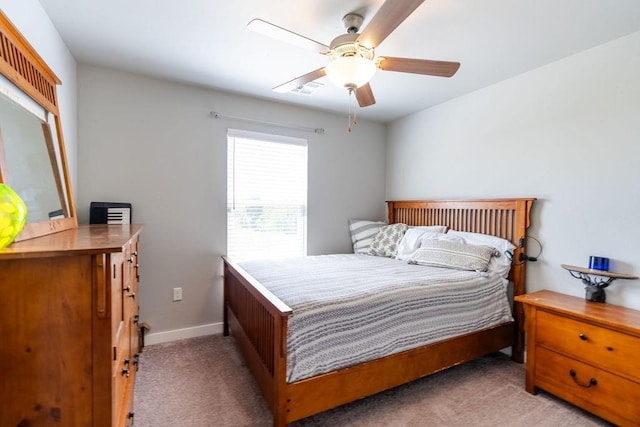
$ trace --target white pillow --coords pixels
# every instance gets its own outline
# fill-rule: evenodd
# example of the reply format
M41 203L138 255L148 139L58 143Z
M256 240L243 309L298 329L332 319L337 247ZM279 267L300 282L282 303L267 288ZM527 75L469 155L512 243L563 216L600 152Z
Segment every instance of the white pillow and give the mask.
M362 220L358 219L353 219L349 221L349 229L353 246L354 253L358 253L367 254L369 247L373 240L373 239L380 229L387 224L383 222L379 221Z
M466 243L476 245L483 245L490 246L496 249L500 252L500 255L496 257L492 257L488 267L488 272L495 272L502 277L507 278L511 267L513 252L515 250L515 246L509 241L496 236L478 233L464 232L453 230L448 230L447 235L455 236L463 238Z
M411 258L411 257L420 246L421 240L427 236L446 236L446 226L409 226L398 246L395 258L401 260L405 261Z
M420 247L424 241L433 240L441 241L445 241L463 244L465 243L464 238L447 234L433 233L425 233L420 239Z
M447 235L440 233L435 233L421 229L416 227L412 227L407 230L399 244L397 250L396 259L405 261L410 259L411 257L420 246L422 238L426 235Z
M435 225L431 226L409 226L410 229L418 229L435 233L439 233L444 234L447 230L447 226L441 225Z

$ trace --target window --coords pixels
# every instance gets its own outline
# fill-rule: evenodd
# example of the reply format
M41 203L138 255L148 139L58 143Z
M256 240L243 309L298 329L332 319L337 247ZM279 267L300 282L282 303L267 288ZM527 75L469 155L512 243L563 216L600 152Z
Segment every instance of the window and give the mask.
M227 254L234 260L244 260L260 258L278 258L306 255L307 158L307 141L303 139L229 129L227 136Z

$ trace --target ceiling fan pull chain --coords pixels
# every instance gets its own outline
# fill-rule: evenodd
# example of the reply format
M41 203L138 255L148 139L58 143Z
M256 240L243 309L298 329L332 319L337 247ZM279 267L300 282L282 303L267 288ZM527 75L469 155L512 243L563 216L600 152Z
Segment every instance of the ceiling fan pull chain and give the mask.
M348 126L347 131L351 133L351 127L352 123L355 124L355 122L352 122L352 99L353 89L349 88L348 91Z
M358 106L354 104L356 103L354 101L353 110L353 124L355 127L358 123L357 116L357 112Z

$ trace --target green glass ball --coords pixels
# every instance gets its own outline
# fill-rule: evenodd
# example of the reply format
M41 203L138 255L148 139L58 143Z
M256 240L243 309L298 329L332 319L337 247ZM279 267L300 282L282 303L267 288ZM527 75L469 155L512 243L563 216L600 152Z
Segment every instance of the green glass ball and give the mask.
M15 238L22 230L25 224L27 217L27 209L23 200L6 184L0 183L0 249L12 243Z

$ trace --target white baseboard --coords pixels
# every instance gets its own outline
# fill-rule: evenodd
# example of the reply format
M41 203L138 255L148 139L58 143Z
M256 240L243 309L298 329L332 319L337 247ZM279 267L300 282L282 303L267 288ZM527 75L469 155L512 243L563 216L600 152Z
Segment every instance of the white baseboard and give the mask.
M222 333L223 331L223 322L215 323L180 329L153 333L149 333L144 336L144 342L145 346L169 342L178 340Z

